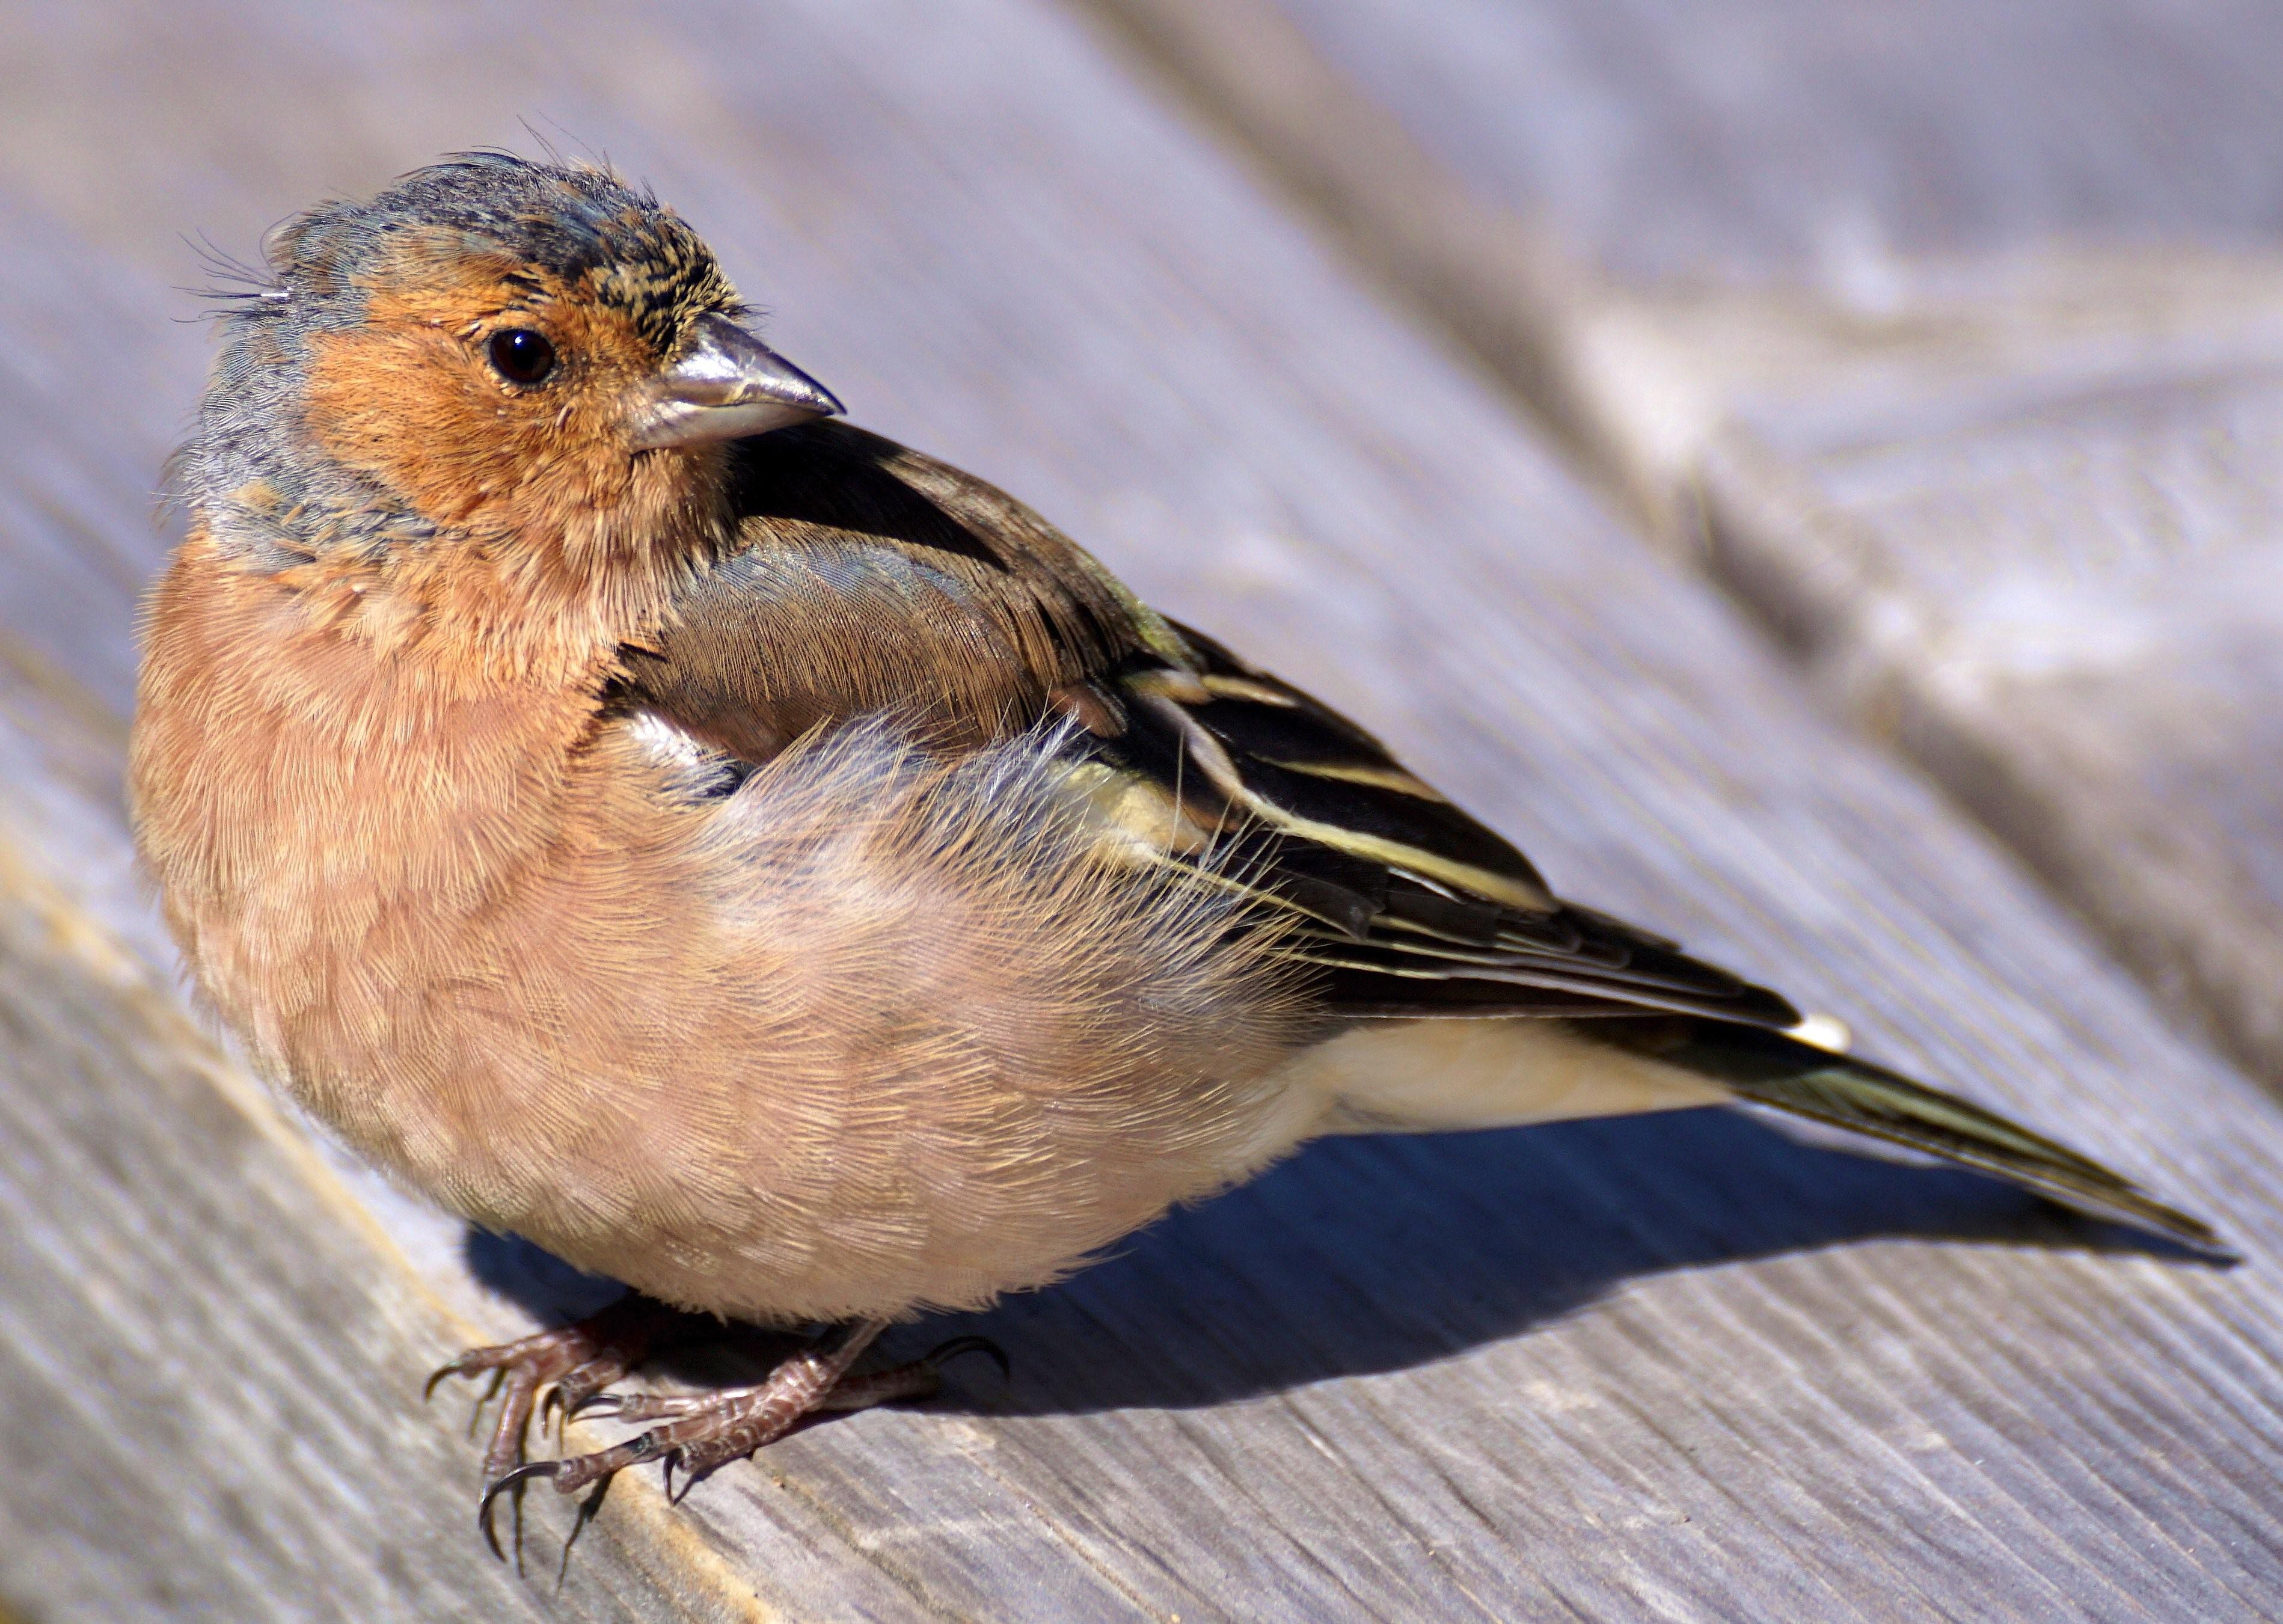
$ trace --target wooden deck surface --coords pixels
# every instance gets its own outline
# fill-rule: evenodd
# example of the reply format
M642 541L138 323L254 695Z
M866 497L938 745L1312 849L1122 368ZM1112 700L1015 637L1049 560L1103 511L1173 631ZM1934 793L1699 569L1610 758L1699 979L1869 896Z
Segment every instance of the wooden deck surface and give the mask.
M2283 1599L2282 1108L2173 1027L2068 908L1913 772L1829 719L1787 662L1711 584L1637 534L1498 390L1396 310L1095 22L1028 0L811 0L774 6L341 8L97 0L71 10L0 7L0 1596L31 1619L2254 1619ZM649 177L713 239L782 347L877 428L963 463L1040 505L1157 600L1401 739L1420 769L1523 841L1566 892L1641 917L1852 1024L1859 1046L2061 1134L2217 1220L2251 1261L2224 1271L2077 1225L1977 1178L1836 1154L1729 1113L1315 1147L1249 1188L1170 1220L1072 1283L963 1321L1009 1347L1014 1378L962 1366L941 1401L818 1426L666 1507L651 1477L621 1483L566 1557L567 1506L533 1497L525 1575L492 1563L471 1526L475 1462L457 1396L422 1408L417 1377L459 1343L562 1313L581 1291L505 1245L473 1239L317 1146L200 1032L131 872L117 797L136 592L169 539L150 497L204 364L185 230L240 253L292 208L477 143L533 144L519 118ZM1778 558L1773 503L1883 537L1947 534L1931 451L1888 465L1827 438L1807 383L1654 467L1580 413L1557 431L1630 480L1702 467L1726 550ZM1990 493L2053 453L2026 429L1983 463ZM2125 467L2136 418L2069 397ZM2225 382L2206 404L2259 422L2255 385ZM1964 542L1910 566L1932 582L1977 562ZM1539 253L1477 215L1487 253ZM2026 721L2010 770L2054 747ZM2257 503L2204 497L2253 527ZM1909 696L1906 661L1873 674ZM954 1327L900 1330L910 1351Z
M2283 537L2274 452L2283 399L2283 169L2259 158L2283 144L2283 11L2256 4L2099 0L1835 4L1734 0L1100 0L1100 8L1407 299L1434 313L1510 380L1673 547L1697 553L1788 640L1861 721L1895 739L2088 917L2169 1004L2283 1088Z

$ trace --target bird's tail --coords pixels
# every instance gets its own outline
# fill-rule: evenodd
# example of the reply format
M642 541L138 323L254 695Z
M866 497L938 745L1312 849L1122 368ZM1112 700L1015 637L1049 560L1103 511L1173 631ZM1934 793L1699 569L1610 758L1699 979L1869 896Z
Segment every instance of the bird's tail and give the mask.
M2086 1157L1965 1100L1928 1088L1875 1065L1812 1046L1776 1031L1705 1019L1578 1022L1579 1031L1651 1060L1714 1080L1742 1099L1897 1144L1999 1176L2078 1211L2159 1232L2203 1252L2227 1256L2229 1251L2209 1224L2148 1197L2128 1180Z

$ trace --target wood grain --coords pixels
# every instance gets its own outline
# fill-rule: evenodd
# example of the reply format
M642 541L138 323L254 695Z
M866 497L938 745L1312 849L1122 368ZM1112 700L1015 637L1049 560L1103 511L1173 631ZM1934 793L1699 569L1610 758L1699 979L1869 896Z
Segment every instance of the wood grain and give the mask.
M1779 0L1435 0L1424 9L1393 0L1277 0L1279 5L1335 69L1369 90L1452 171L1484 199L1539 221L1602 277L1641 285L1788 284L1871 306L1878 261L1921 263L2063 244L2263 246L2283 231L2283 177L2256 154L2283 133L2270 76L2283 51L2283 17L2252 0L2150 5L2143 0L2037 0L1996 8L1967 0L1921 0L1906 6Z
M2263 86L2283 46L2274 11L2232 4L1831 5L1360 0L1103 0L1100 8L1375 268L1493 364L1678 549L1699 550L1866 720L1890 732L2104 931L2171 1006L2282 1086L2274 873L2283 785L2271 745L2277 680L2266 631L2283 620L2272 488L2256 456L2214 450L2182 496L2155 495L2201 439L2226 440L2283 360L2283 183L2248 155L2283 137L2283 106ZM2002 602L2007 618L2099 627L2099 670L1966 633L1961 620Z
M0 489L30 493L0 528L0 629L12 642L0 786L12 859L0 918L0 1192L19 1244L0 1253L0 1372L14 1472L0 1497L0 1591L48 1618L641 1616L877 1618L2260 1617L2283 1584L2283 1299L2273 1280L2283 1112L2182 1041L2013 863L1885 758L1832 728L1716 594L1619 527L1489 390L1388 315L1295 223L1067 16L1019 1L528 11L410 6L310 14L246 0L199 18L117 0L56 17L0 11L12 124L0 162L12 254L43 260L52 295L0 305L1 347L66 357L4 400ZM452 1338L561 1309L576 1288L311 1152L186 1025L129 871L113 793L133 575L160 554L145 495L201 360L180 298L185 225L238 247L292 207L485 139L525 142L515 114L551 119L653 181L713 238L783 347L878 428L953 457L1034 499L1159 600L1402 739L1419 767L1525 842L1567 891L1648 919L1852 1021L1865 1048L2022 1114L2209 1212L2256 1261L2224 1273L2074 1225L1974 1177L1839 1155L1727 1113L1313 1148L1245 1190L1172 1218L1064 1287L894 1335L899 1352L974 1328L1014 1354L1013 1380L961 1366L943 1401L820 1426L717 1477L669 1513L649 1480L621 1486L556 1576L567 1508L534 1496L529 1581L488 1567L465 1520L474 1460L453 1405L417 1406L415 1375Z
M1707 457L1703 493L1724 573L1777 614L1856 709L1891 732L2104 929L2120 954L2177 1004L2198 1011L2273 1081L2283 1044L2283 372L2228 370L2214 375L2139 379L2053 399L1915 407L1871 422L1762 410L1721 439Z

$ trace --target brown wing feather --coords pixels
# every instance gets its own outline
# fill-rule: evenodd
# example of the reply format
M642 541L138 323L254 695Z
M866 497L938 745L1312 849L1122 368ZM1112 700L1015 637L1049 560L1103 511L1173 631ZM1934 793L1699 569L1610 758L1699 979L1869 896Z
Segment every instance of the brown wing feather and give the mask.
M736 453L738 547L688 591L658 646L627 651L622 694L746 761L763 761L806 730L891 712L947 750L970 748L1064 718L1074 787L1102 810L1104 830L1140 858L1206 868L1304 923L1288 951L1314 967L1329 1011L1352 1016L1689 1011L1778 1027L1798 1019L1780 996L1680 954L1671 943L1559 900L1520 851L1413 776L1369 733L1308 695L1144 607L1082 550L1012 498L955 469L843 424L821 424L744 441Z
M970 475L843 423L819 423L739 442L731 471L739 525L734 550L681 597L674 621L654 647L627 651L627 683L643 700L732 753L761 761L813 727L856 715L893 711L948 745L975 746L1030 726L1054 691L1145 648L1154 620L1083 551L1016 501Z

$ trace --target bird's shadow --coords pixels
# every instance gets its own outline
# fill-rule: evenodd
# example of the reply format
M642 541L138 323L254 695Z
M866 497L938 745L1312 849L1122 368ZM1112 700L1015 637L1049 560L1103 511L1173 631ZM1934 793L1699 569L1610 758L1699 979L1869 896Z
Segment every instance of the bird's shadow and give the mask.
M949 1337L980 1334L1008 1350L1015 1368L1007 1381L980 1359L952 1368L938 1407L1007 1415L1207 1406L1338 1378L1409 1368L1504 1339L1573 1311L1632 1277L1884 1237L2191 1254L2167 1243L2076 1218L2006 1184L1958 1169L1910 1165L1806 1145L1741 1112L1703 1110L1494 1132L1321 1141L1245 1187L1167 1217L1066 1282L975 1314L936 1316L892 1331L884 1343L891 1357L913 1357ZM467 1259L480 1280L551 1323L592 1311L619 1291L524 1243L471 1230ZM664 1372L706 1382L754 1379L754 1355L715 1350L666 1356Z

